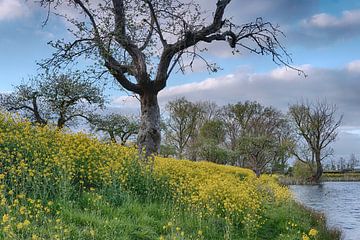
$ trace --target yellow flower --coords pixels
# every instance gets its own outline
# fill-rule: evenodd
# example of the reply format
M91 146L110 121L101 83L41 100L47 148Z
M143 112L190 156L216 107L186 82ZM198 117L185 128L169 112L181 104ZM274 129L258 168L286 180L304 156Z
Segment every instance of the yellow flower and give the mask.
M31 240L39 240L40 239L36 234L32 234Z
M24 227L25 227L29 225L30 223L30 221L26 219L26 221L25 219L23 223Z
M308 235L304 233L302 236L302 240L310 240L309 236Z
M4 223L8 221L9 219L9 215L8 214L4 214L2 218L2 222Z
M21 230L24 226L22 222L21 222L17 224L16 227L18 230Z
M201 235L204 233L200 230L198 230L198 235L202 236Z
M311 228L308 234L310 236L315 236L319 233L318 232L316 229L312 228L312 230Z

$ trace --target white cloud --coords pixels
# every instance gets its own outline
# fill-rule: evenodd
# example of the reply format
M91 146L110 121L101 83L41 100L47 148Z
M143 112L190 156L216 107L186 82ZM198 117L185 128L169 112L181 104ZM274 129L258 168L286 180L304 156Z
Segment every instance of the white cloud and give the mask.
M298 72L288 68L284 67L279 67L269 72L271 73L267 73L271 76L271 78L279 80L288 81L299 80L299 74ZM303 65L296 68L303 70L308 75L311 70L311 66L309 65Z
M5 20L9 20L21 17L27 14L27 9L24 4L21 3L20 0L0 0L0 21Z
M356 72L360 73L360 60L356 60L351 62L347 65L347 70L351 72Z
M323 28L330 28L345 27L354 26L352 25L360 26L360 9L357 9L353 10L343 11L341 16L339 17L333 16L329 14L325 13L322 13L314 15L309 19L304 21L304 24L310 27Z
M354 135L355 138L356 136L360 138L360 128L358 127L348 126L344 126L339 128L341 132L348 134L350 134Z

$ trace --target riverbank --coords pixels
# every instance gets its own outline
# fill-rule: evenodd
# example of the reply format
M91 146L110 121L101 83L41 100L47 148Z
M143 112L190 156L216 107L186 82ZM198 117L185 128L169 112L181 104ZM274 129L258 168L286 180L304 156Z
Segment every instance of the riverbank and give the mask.
M323 182L336 181L360 181L360 173L358 172L347 172L343 173L339 172L330 173L332 172L327 172L325 173L324 173L321 179Z
M324 173L321 178L321 182L360 182L360 173L356 172L357 173L353 172L340 173L336 172L338 173ZM281 175L277 175L279 176L276 176L280 184L283 185L287 186L292 185L314 185L314 183L310 182L309 182L304 178L298 178Z

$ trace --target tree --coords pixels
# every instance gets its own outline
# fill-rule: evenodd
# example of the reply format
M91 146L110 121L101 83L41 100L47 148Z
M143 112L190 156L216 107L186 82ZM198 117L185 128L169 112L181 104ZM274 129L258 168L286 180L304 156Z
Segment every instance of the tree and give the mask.
M215 120L209 120L204 123L200 129L200 137L203 139L207 139L212 141L216 144L219 144L224 142L225 138L225 131L224 126L222 121L213 119Z
M91 106L102 107L104 103L104 97L101 89L88 79L85 79L82 74L75 72L60 75L54 74L50 75L46 74L42 74L32 79L26 84L22 84L16 87L14 92L9 94L3 94L1 97L1 103L6 110L13 112L17 112L28 118L35 123L42 125L46 125L51 122L61 129L68 123L74 123L77 118L87 118Z
M60 40L52 43L56 50L53 56L42 64L46 66L62 66L74 61L80 57L91 58L98 61L101 68L111 74L121 86L127 90L139 95L141 106L141 125L138 137L139 150L145 148L147 155L158 152L160 145L160 113L157 96L160 91L164 89L171 74L177 66L182 70L192 66L195 58L206 60L202 53L201 43L211 43L217 41L227 42L234 53L242 49L258 54L271 56L273 61L279 64L283 64L293 69L288 63L292 60L279 41L279 36L283 35L279 28L259 18L253 22L242 24L236 24L224 16L225 10L232 0L217 0L214 12L210 20L205 17L211 15L203 12L198 4L194 1L166 0L136 0L132 1L116 0L106 1L70 0L40 0L40 5L49 10L60 10L59 5L66 5L75 9L79 14L71 15L61 14L67 21L74 25L69 30L73 35L73 41ZM213 71L217 70L216 66L206 61L208 68Z
M297 135L301 137L304 142L302 150L308 153L304 155L308 157L305 160L296 150L294 153L297 159L305 163L315 164L316 170L313 175L309 180L316 182L319 182L323 172L322 161L328 156L332 155L333 151L329 145L334 142L337 136L337 130L340 125L342 120L342 116L338 118L336 116L336 106L329 104L324 100L315 102L316 103L303 102L292 105L289 109L289 114L296 130Z
M50 111L46 105L41 101L42 95L38 90L35 86L34 81L30 81L30 84L22 84L15 87L15 92L8 94L0 94L0 100L1 104L4 109L11 112L16 112L28 119L32 122L36 123L40 125L48 125L48 118L50 118Z
M354 170L354 168L358 166L359 162L360 162L359 159L358 160L353 152L350 156L349 162L350 166L351 169Z
M92 129L98 132L102 132L108 134L112 142L117 143L119 139L121 145L125 145L129 138L137 134L139 127L138 121L131 117L120 114L115 113L111 113L106 115L94 114L89 117L89 121L91 125Z
M239 139L243 132L247 127L250 121L254 116L258 110L263 107L259 103L255 102L247 101L243 103L239 102L235 104L229 104L222 109L222 116L221 118L224 123L224 128L225 126L227 136L226 143L229 148L234 151L236 150Z
M184 153L190 139L192 138L196 131L197 124L200 118L201 114L201 108L195 104L187 100L183 97L169 102L166 106L167 111L169 116L166 122L165 134L167 143L175 147L177 153L177 157L180 159L184 158Z
M235 112L237 117L237 121L240 123L241 129L241 134L237 142L237 147L243 159L244 165L253 169L257 176L258 176L268 168L273 168L272 164L286 161L289 154L292 142L288 135L283 133L287 126L287 122L281 112L271 107L264 107L258 103L254 102L247 102L244 104L238 103Z
M201 126L198 140L199 144L199 154L202 159L213 162L217 163L224 164L228 163L229 152L223 145L225 138L225 131L224 127L223 122L217 119L211 119L213 120L208 120Z

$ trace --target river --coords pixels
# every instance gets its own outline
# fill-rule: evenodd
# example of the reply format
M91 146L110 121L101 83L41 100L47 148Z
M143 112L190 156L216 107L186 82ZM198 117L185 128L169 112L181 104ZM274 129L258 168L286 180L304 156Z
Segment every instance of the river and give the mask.
M341 229L343 238L345 240L360 240L360 182L325 182L320 185L296 185L290 186L296 200L300 202L304 205L312 208L325 214L328 222L328 226Z

